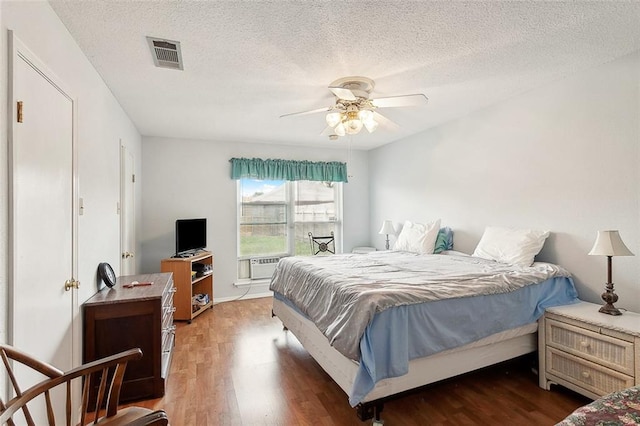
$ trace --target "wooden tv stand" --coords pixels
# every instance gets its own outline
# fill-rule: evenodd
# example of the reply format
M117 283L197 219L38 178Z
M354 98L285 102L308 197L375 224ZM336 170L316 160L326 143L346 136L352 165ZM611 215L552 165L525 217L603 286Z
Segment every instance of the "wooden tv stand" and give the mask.
M176 289L174 296L174 305L176 309L174 316L174 320L181 320L190 322L208 308L213 307L213 256L211 252L202 252L193 256L184 258L169 258L161 260L161 272L172 272ZM193 308L192 299L194 294L209 294L209 302L205 305ZM203 275L196 276L192 280L193 265L196 263L210 265L210 270Z

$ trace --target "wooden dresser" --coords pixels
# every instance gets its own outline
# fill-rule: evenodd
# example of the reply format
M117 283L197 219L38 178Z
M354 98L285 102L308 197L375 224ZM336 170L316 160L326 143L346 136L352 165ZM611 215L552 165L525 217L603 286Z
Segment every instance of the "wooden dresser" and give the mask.
M560 384L592 399L596 399L608 393L636 385L640 385L640 314L625 311L622 316L612 316L598 312L600 305L584 302L577 304L548 308L539 323L539 386L548 390L551 384Z
M164 395L165 385L169 370L174 342L175 328L173 324L173 296L175 289L171 272L153 274L135 275L118 277L116 284L113 288L104 288L84 303L84 321L83 362L88 362L132 348L140 348L143 353L142 359L128 364L121 393L121 401L160 397ZM150 285L139 285L128 288L131 283L136 281L140 283L153 283Z

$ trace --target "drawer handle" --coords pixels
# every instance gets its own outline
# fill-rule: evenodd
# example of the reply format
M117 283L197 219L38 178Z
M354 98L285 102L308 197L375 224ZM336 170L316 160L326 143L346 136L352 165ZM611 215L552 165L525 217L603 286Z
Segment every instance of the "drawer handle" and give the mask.
M583 371L581 374L581 376L585 379L589 379L590 377L590 373L587 371Z
M584 349L589 349L590 345L591 344L587 341L581 341L580 343L580 347Z

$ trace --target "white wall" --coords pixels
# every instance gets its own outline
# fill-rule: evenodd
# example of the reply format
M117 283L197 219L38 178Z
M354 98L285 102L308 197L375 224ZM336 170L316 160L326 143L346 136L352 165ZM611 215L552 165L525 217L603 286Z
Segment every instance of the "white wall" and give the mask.
M88 61L48 3L41 1L20 2L0 2L1 32L1 58L7 58L7 30L13 30L15 34L65 85L76 99L77 105L78 182L79 196L84 199L84 215L79 217L78 232L78 279L81 283L79 298L80 304L98 290L97 266L100 262L108 261L118 273L120 260L119 219L117 212L120 188L119 161L120 138L136 158L136 169L141 170L141 137L97 72ZM0 176L0 197L2 204L0 211L0 303L3 313L0 317L0 341L7 341L7 293L9 285L7 281L7 225L8 203L7 174L3 172ZM0 116L6 117L8 68L6 60L1 60ZM8 163L7 154L6 119L0 121L0 145L6 148L0 150L0 160L6 167ZM141 203L139 186L137 204ZM140 207L136 215L140 218ZM43 219L48 212L42 212ZM33 265L37 268L37 258Z
M453 227L455 249L472 253L486 225L538 228L553 231L538 259L560 264L573 272L581 299L599 303L606 276L606 258L587 255L593 244L598 230L618 228L624 241L636 256L613 258L613 280L620 300L617 305L640 312L640 154L640 52L556 82L421 134L370 152L371 204L371 232L373 236L383 219L425 221L441 218L443 224ZM430 108L437 108L437 99L431 99Z
M176 218L207 217L208 249L213 252L215 265L214 296L216 300L233 298L241 295L247 290L237 288L232 285L237 279L237 181L230 179L230 158L239 157L276 158L298 160L348 162L347 149L324 149L266 144L186 140L143 137L143 181L142 272L156 272L160 270L160 260L171 256L175 250L174 230ZM369 213L367 156L365 152L354 150L348 163L349 183L344 185L344 251L350 251L354 246L369 245ZM249 294L263 293L268 290L265 285L253 287Z

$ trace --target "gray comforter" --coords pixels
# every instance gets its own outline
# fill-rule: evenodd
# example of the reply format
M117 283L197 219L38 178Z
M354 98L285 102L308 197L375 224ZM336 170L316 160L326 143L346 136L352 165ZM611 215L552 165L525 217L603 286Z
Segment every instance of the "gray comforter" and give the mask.
M397 306L421 303L449 298L458 298L509 292L533 283L538 283L555 276L570 276L569 272L558 266L546 263L536 263L531 267L512 266L465 255L424 255L395 251L386 251L367 254L349 254L308 257L288 257L280 260L271 281L270 289L284 296L316 324L334 347L344 355L354 360L359 359L359 343L366 327L376 313Z

